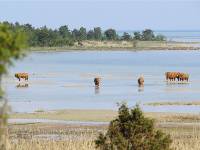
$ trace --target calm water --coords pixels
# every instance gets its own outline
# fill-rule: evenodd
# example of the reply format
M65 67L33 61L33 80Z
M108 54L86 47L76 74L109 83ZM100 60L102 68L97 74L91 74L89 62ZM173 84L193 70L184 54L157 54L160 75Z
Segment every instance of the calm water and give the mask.
M171 41L186 42L200 42L200 31L156 31L155 34L161 34L167 37L167 40Z
M51 52L47 53L37 52L32 53L22 61L18 61L14 67L10 68L10 73L3 81L9 102L12 107L13 111L22 112L29 112L41 109L46 110L50 110L70 108L75 109L116 109L117 107L116 103L119 102L125 101L132 107L136 102L142 104L149 102L172 101L196 101L200 100L200 68L200 55L198 51L144 51L140 52L118 51L114 52L108 51L84 51L75 52L73 51L70 52ZM190 73L190 84L166 84L164 73L167 71L177 71ZM200 106L163 106L159 107L147 106L142 106L145 111L157 111L186 112L200 112ZM27 87L16 87L19 83L14 77L14 72L27 72L31 75ZM95 90L93 83L93 78L96 76L101 76L102 80L102 84L99 90ZM146 81L143 89L139 89L137 85L137 79L142 73ZM25 84L24 81L21 85Z

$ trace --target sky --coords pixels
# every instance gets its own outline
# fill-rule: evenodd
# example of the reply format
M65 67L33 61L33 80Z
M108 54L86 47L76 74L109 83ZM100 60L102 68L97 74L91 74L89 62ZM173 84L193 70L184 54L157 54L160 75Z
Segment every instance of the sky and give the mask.
M0 0L0 21L18 22L22 24L29 23L36 27L40 27L45 25L52 28L57 28L62 25L67 25L71 28L78 28L82 26L86 27L88 29L98 26L102 27L103 29L112 28L119 30L142 30L148 28L155 30L200 30L200 0Z

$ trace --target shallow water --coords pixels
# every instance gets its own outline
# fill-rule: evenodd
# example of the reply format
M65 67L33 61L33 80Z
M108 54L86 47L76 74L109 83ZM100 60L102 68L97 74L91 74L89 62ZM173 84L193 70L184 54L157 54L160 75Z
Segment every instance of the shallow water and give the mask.
M199 77L200 71L200 56L198 51L142 51L138 52L122 51L72 51L68 52L34 52L32 53L22 61L18 61L14 67L10 68L10 73L4 78L3 83L8 99L13 111L20 112L31 112L37 110L50 110L70 108L71 109L116 109L118 102L126 101L132 107L136 102L141 104L149 102L176 101L196 101L200 100L200 81ZM142 106L145 111L156 111L160 112L164 111L177 112L200 112L200 106L161 106L157 107L151 106ZM190 82L187 84L171 84L166 82L164 73L167 71L173 71L188 72L190 75ZM28 72L30 75L28 86L24 81L20 83L14 78L14 72ZM95 89L93 82L93 78L99 75L102 79L102 84L100 89ZM143 89L137 87L137 78L142 74L145 80L145 85Z
M43 123L54 124L58 124L75 125L84 125L91 126L96 125L94 126L101 125L107 125L110 123L108 122L89 121L71 121L59 120L43 119L8 119L8 123L13 124L20 124L37 123ZM184 126L199 126L200 124L199 122L162 122L164 123L159 123L160 125L171 126L179 125Z
M8 119L8 123L14 124L18 123L16 124L33 123L41 123L60 124L76 125L107 125L110 123L108 122L103 122L87 121L69 121L59 120L43 119Z

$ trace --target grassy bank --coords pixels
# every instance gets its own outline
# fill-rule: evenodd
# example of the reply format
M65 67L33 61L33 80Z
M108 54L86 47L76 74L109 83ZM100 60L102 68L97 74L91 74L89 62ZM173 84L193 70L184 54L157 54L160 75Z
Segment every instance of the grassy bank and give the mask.
M117 111L109 110L75 110L71 109L73 110L62 110L52 111L46 112L41 110L33 113L14 113L10 115L10 118L13 119L45 119L56 120L75 121L87 121L102 122L106 122L110 121L117 116ZM151 113L145 113L146 116L154 119L158 122L193 122L200 121L200 117L198 114L180 113L161 113L153 112Z
M75 44L74 46L53 47L31 47L30 50L33 51L53 51L57 50L57 51L76 50L134 50L132 51L137 50L198 50L200 49L200 43L184 42L175 42L157 41L83 41L81 46L76 43ZM195 44L198 44L199 46L195 46Z
M59 110L46 112L41 110L37 111L33 113L17 113L11 114L10 118L17 119L48 119L57 120L74 121L91 121L104 122L109 121L114 118L117 114L117 111L109 110L75 110L71 109L73 110Z

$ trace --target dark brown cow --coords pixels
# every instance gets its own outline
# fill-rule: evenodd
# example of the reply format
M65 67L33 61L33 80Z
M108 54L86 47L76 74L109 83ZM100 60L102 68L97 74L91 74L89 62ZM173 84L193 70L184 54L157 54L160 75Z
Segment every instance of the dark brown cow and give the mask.
M99 87L100 85L100 78L97 77L95 78L94 79L95 86Z
M178 73L179 72L167 72L165 73L166 79L166 80L175 81L177 77Z
M144 86L144 80L143 76L140 76L138 79L138 85L140 86Z

